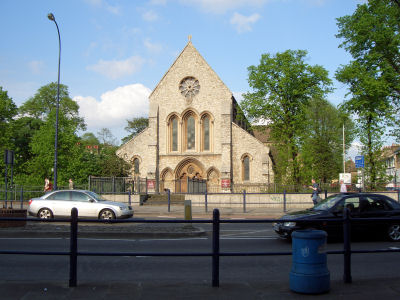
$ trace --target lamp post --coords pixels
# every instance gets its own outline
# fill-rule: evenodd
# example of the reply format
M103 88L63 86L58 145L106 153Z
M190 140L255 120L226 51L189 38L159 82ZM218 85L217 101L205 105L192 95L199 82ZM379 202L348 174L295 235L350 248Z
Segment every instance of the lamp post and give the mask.
M58 124L59 104L60 83L60 69L61 49L61 42L59 28L54 16L51 12L48 15L48 19L54 22L56 26L58 34L59 44L59 51L58 70L58 74L57 91L56 112L55 133L55 144L54 163L54 190L57 190L57 168L58 148Z

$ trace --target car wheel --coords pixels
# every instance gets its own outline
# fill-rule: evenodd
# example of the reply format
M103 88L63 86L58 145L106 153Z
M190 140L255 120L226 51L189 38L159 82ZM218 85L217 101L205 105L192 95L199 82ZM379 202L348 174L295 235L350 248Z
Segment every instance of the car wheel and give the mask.
M43 208L41 209L40 209L38 213L38 217L41 219L53 219L53 214L51 210L47 208Z
M104 220L110 220L115 219L115 215L113 211L109 209L105 209L101 211L99 215L99 219Z
M388 231L388 238L392 241L400 241L400 225L398 224L393 224L389 226Z

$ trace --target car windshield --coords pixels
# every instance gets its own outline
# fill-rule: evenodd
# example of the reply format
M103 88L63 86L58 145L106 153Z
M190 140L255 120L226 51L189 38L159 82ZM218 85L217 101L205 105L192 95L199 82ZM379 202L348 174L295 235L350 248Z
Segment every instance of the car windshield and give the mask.
M107 201L107 199L105 199L101 196L97 194L96 193L91 191L87 191L88 194L93 198L98 201Z
M333 207L336 203L342 199L342 195L340 194L336 194L331 196L330 196L324 200L323 200L317 204L312 208L315 210L327 210Z

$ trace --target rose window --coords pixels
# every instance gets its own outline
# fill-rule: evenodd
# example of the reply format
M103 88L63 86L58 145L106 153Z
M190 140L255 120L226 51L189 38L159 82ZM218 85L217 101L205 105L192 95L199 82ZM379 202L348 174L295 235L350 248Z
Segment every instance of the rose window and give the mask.
M195 95L196 96L199 93L200 87L199 81L196 78L192 77L186 77L180 82L179 89L181 93L186 99L187 101L191 102L191 101Z

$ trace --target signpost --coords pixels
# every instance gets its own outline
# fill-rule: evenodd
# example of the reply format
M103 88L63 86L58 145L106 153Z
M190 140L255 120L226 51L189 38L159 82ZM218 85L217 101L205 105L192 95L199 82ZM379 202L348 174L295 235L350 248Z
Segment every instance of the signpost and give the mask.
M355 157L355 164L356 168L361 168L361 179L360 181L360 176L359 176L358 175L358 180L357 187L359 190L364 190L364 170L365 164L364 155L360 155ZM359 175L360 172L360 170L359 169L358 174Z
M356 168L363 168L365 167L364 156L365 155L359 155L361 156L356 156L355 159L355 164Z

